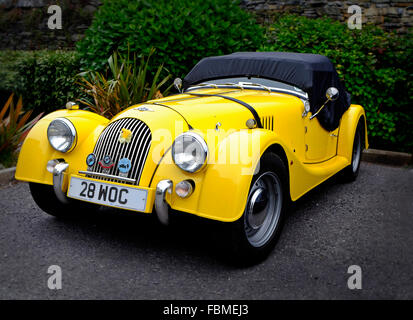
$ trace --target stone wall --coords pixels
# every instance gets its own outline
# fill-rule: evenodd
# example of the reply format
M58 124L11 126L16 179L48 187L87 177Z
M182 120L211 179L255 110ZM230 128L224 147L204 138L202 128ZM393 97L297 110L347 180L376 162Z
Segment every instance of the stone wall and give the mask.
M91 23L93 15L97 8L101 3L99 0L0 0L0 50L8 49L19 50L46 49L69 49L74 47L76 42L83 36L85 31ZM46 12L50 5L59 5L62 9L62 29L49 29L47 25L48 20L51 15Z
M24 50L37 49L69 49L75 47L75 42L81 39L93 18L93 14L101 3L101 0L0 0L0 49L20 49ZM380 0L337 1L317 0L241 0L241 6L246 9L257 14L258 20L262 23L270 23L276 13L289 12L313 18L327 16L345 22L349 16L347 10L349 6L355 4L362 7L363 23L369 22L380 26L387 30L394 30L404 34L413 24L413 0L402 1ZM56 4L62 7L62 18L63 28L59 30L50 30L47 26L47 21L50 16L47 12L47 8L52 4Z
M354 5L360 6L362 10L363 23L372 23L380 26L388 31L395 30L400 33L404 33L413 26L413 0L398 1L386 0L378 0L338 1L316 0L241 0L241 6L248 10L256 13L260 22L265 23L270 23L275 14L282 12L289 12L294 13L312 18L323 17L327 16L343 22L347 21L349 15L347 11L349 6Z

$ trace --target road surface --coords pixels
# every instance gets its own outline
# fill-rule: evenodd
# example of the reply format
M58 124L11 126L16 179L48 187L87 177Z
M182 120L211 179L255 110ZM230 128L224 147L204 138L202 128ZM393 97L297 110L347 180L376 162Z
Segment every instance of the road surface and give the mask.
M59 220L45 214L33 203L27 183L19 183L0 188L0 299L371 299L376 298L413 299L413 169L362 163L358 181L348 184L342 184L333 178L314 190L296 203L287 219L281 238L275 249L266 261L253 267L237 268L226 259L220 244L220 225L195 218L178 219L175 226L165 229L148 216L130 213L121 214L110 209L94 214L82 213L82 218ZM46 272L51 265L58 265L62 271L62 290L50 290L46 284L50 275ZM347 272L350 265L360 266L362 273L362 290L350 290L347 283L350 276Z

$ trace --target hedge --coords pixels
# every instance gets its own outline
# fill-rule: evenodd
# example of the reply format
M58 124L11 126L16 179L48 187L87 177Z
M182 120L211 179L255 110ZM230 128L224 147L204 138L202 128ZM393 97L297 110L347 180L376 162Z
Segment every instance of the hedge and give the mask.
M183 77L202 57L225 54L237 51L255 51L263 43L264 28L257 24L251 15L240 8L239 1L223 0L182 0L178 1L162 0L152 1L104 0L96 14L93 23L87 31L84 39L79 42L77 47L82 60L83 69L101 69L110 55L115 49L125 53L129 45L132 52L148 55L150 48L155 47L157 53L152 62L155 67L165 62L166 68L175 76Z
M65 106L66 102L82 96L80 88L75 83L75 77L80 71L79 56L73 51L50 51L42 50L40 51L0 51L0 62L2 66L0 69L0 96L3 103L12 92L23 97L23 103L26 110L33 109L33 115L43 112L50 112Z
M72 51L37 51L21 60L17 65L17 84L16 93L23 96L23 101L26 109L35 109L34 114L41 112L50 112L60 108L64 107L67 101L74 100L82 95L80 88L75 83L75 76L80 72L79 59L78 55Z
M351 30L344 24L328 18L314 19L293 15L280 15L268 30L266 43L261 46L260 51L290 51L308 53L316 53L328 56L335 65L339 75L352 96L352 103L359 104L365 108L368 125L369 136L372 147L412 152L413 144L413 126L412 107L413 85L412 81L413 67L413 50L412 33L404 36L388 33L377 27L366 25L360 30Z
M11 93L15 92L18 85L17 77L18 75L18 65L22 59L26 58L33 53L29 51L22 51L4 50L0 52L0 105L2 105L6 102L9 97Z

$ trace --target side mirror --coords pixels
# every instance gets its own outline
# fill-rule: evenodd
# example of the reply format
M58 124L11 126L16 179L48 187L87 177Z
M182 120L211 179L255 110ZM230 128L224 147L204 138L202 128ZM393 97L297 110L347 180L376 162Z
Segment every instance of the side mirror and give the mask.
M179 78L175 78L175 79L173 83L175 88L181 93L182 93L182 80Z
M327 99L333 101L337 100L339 96L339 92L337 88L333 87L331 87L327 89L326 94Z
M310 120L316 117L329 101L333 101L337 100L339 96L339 92L337 88L333 87L331 87L327 89L326 93L327 101L319 108L317 112L313 114L310 118Z

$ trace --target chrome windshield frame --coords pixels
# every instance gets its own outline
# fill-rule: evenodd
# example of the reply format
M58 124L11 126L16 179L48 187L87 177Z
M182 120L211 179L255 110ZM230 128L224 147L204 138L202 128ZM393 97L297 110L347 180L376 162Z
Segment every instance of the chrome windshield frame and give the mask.
M182 93L190 91L201 89L207 89L214 88L212 89L223 88L229 88L238 89L245 90L243 89L258 90L270 92L290 94L299 98L307 100L309 99L308 94L305 92L301 93L301 92L280 88L264 86L259 84L248 84L244 82L240 84L211 84L203 83L191 86Z

